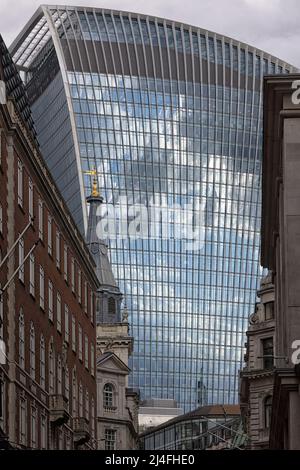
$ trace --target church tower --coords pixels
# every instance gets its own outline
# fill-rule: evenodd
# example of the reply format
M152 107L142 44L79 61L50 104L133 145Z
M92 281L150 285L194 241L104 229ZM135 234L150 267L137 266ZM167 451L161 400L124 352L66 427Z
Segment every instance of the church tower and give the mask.
M98 433L99 438L98 449L109 449L112 441L116 450L137 448L138 438L138 421L139 391L128 388L128 376L130 372L128 365L129 357L132 353L133 347L133 339L129 334L128 314L126 307L121 312L122 295L114 277L108 255L108 248L106 243L98 237L97 232L98 210L103 202L103 198L99 193L97 186L97 174L96 169L85 173L93 175L92 193L87 199L89 206L89 215L86 242L96 264L96 271L100 284L97 293L97 306L96 310L97 322L97 392L99 399L97 411Z
M100 194L97 187L96 171L94 170L86 173L93 175L92 193L87 199L89 206L89 214L86 241L87 244L96 264L96 272L100 283L100 287L98 291L96 315L97 324L110 323L117 323L121 322L121 309L122 295L116 283L108 256L108 247L104 240L98 238L96 230L98 217L97 212L99 207L103 202L103 198Z

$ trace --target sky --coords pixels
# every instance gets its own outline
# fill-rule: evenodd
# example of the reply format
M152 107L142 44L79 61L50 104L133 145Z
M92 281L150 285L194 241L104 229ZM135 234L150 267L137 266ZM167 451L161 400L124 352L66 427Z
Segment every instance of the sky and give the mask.
M75 0L71 1L63 0L62 4L84 5L136 12L167 18L190 24L226 35L264 50L300 68L300 0ZM10 44L42 2L38 0L0 0L0 32L8 46Z

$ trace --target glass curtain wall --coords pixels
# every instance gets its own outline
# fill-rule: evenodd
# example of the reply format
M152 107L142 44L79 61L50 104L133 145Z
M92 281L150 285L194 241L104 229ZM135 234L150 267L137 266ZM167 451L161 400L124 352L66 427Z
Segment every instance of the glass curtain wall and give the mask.
M27 29L13 44L14 57L18 65L27 65L27 86L39 139L44 156L72 211L80 229L84 230L86 211L84 196L91 194L91 179L83 172L97 167L101 190L106 202L116 206L125 196L129 205L140 204L147 208L158 205L169 208L168 235L159 232L149 237L110 239L109 244L113 269L128 306L130 329L135 341L131 365L131 385L140 388L142 398L173 398L186 410L208 403L232 403L237 401L238 373L242 363L246 328L256 300L256 291L261 273L259 261L262 133L262 80L265 73L287 73L293 68L263 52L208 31L162 19L91 8L74 8L60 9L44 6L32 26L31 37ZM204 241L199 249L187 250L188 233L178 240L174 234L178 223L173 207L190 207L194 210L200 203L204 213ZM187 231L194 229L189 222Z

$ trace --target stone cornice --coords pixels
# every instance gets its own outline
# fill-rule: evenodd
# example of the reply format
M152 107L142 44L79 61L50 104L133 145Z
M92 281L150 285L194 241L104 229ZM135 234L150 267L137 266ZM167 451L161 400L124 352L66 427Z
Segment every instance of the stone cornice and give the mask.
M259 378L270 377L274 375L275 369L265 370L261 370L255 369L257 370L242 370L241 373L242 377L253 378Z

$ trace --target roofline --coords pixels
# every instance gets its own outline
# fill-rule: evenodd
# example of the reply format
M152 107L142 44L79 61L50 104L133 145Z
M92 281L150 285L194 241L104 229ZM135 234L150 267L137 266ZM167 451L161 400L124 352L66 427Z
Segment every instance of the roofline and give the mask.
M201 419L204 421L207 419L211 420L212 419L221 416L225 416L223 415L197 415L199 416L194 416L184 419L180 420L176 418L169 420L165 422L160 425L152 427L147 430L146 430L139 434L139 438L143 438L154 433L161 431L162 429L174 424L179 424L182 422L184 422L189 419L190 420ZM215 422L215 427L217 427L221 424L224 423L228 423L233 420L237 419L241 419L241 414L231 414L226 416L228 417L223 419L222 423ZM186 415L181 415L184 416Z
M20 32L9 48L10 53L13 55L18 48L22 43L24 38L28 35L30 31L43 15L44 9L59 8L72 11L77 10L83 10L125 15L136 17L137 16L149 20L172 24L176 27L181 27L216 37L216 39L222 39L235 45L246 49L250 49L251 52L261 53L283 65L294 68L295 70L299 70L299 68L280 58L266 51L239 40L198 26L192 25L174 20L163 17L159 17L142 13L104 8L75 5L70 5L41 4Z
M225 405L219 404L221 405L205 405L201 407L184 414L177 416L159 425L152 427L148 430L146 430L140 434L140 438L144 436L151 433L156 432L164 428L189 420L204 419L202 420L223 417L225 422L228 418L241 417L240 405L230 405L231 406L235 406L240 409L235 413L230 413L226 412L226 406L229 406ZM208 407L209 408L215 406L219 406L223 409L223 413L213 413L201 414L201 410ZM195 414L198 410L200 414ZM138 410L140 411L142 407Z
M19 33L8 48L9 51L11 55L13 55L13 51L19 47L22 43L23 42L23 38L27 36L35 25L36 25L43 15L43 9L41 4Z

